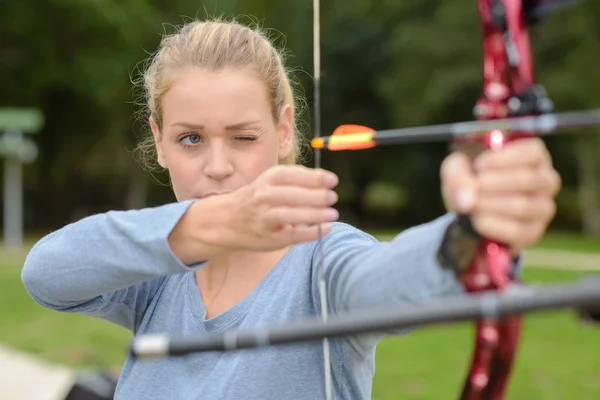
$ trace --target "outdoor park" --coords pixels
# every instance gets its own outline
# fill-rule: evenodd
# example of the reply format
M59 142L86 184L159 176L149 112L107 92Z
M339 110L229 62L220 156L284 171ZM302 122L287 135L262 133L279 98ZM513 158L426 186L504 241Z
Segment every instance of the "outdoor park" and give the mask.
M19 354L43 365L75 372L109 370L119 373L132 338L129 331L98 319L48 310L35 303L22 285L21 272L28 251L41 237L83 217L112 210L142 209L174 201L166 171L145 171L133 149L150 128L140 119L139 74L146 59L164 35L191 18L219 15L262 25L288 53L287 66L294 75L295 89L305 103L300 116L305 139L306 166L315 165L308 143L314 134L312 10L310 1L236 0L145 2L45 2L29 8L18 2L8 3L0 14L0 70L5 78L0 86L0 151L2 243L0 249L0 376L0 398L12 399L1 386L17 379L25 386L37 386L36 376L14 377L11 356ZM481 24L475 1L370 2L345 0L321 3L321 135L328 136L339 124L359 124L384 129L470 121L482 86ZM350 152L323 152L323 167L339 174L339 218L372 234L380 240L389 240L407 228L430 221L445 213L440 193L439 165L448 151L448 143L414 143ZM522 280L529 285L553 285L600 273L600 123L544 136L562 183L554 219L541 242L525 251ZM583 321L573 309L526 314L505 399L600 399L600 325ZM600 1L583 1L552 12L529 29L536 82L544 85L556 113L600 109ZM405 336L385 338L378 346L372 396L374 400L457 398L465 379L474 345L474 322L422 327Z

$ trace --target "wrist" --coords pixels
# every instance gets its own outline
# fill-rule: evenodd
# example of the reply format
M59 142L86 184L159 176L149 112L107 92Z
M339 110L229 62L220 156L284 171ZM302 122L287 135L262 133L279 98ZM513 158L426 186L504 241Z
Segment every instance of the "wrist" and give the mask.
M237 242L236 236L235 219L235 206L238 202L236 192L226 194L207 198L195 202L192 212L196 214L195 241L203 245L210 247L214 255L234 250Z
M466 271L476 253L481 238L471 225L469 217L465 215L458 215L448 226L445 231L440 246L436 255L439 263L442 267L452 270L459 275Z
M233 243L233 239L228 237L231 229L228 229L230 224L228 195L221 195L194 201L169 235L168 240L172 250L183 264L191 265L206 261L231 250L226 243Z

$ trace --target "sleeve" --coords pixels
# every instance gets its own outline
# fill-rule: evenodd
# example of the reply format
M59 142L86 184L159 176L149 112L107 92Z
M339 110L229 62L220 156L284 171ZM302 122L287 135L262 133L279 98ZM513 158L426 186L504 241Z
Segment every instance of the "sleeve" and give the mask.
M133 331L166 277L173 274L188 272L200 267L203 263L191 266L183 265L168 246L168 235L193 202L193 200L139 210L112 211L87 217L49 234L36 243L28 254L21 274L23 283L30 296L40 305L58 311L79 313L105 319Z
M313 258L313 297L316 304L320 305L318 290L318 269L324 268L326 279L328 304L331 313L345 312L360 309L400 307L447 296L466 294L456 276L451 270L442 268L437 262L436 253L441 243L447 226L452 222L454 215L449 213L429 222L406 230L396 236L389 242L379 242L371 236L347 224L336 224L332 232L322 239L323 251L315 251ZM355 338L355 342L361 342L365 345L373 345L384 336L381 334ZM523 260L520 256L513 270L518 270ZM392 331L387 334L402 334L409 331ZM323 262L318 261L322 255Z

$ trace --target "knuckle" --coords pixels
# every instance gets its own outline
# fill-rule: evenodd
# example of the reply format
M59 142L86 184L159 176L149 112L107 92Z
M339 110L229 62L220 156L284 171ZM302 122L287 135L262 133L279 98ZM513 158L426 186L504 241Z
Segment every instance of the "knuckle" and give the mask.
M548 152L544 142L541 138L537 137L531 137L533 138L529 138L528 143L531 151L537 156L545 156Z
M510 238L511 243L519 240L520 236L522 236L522 229L521 224L520 224L513 220L509 220L506 224L505 233L506 237Z
M556 216L557 212L557 206L556 201L553 200L549 202L550 204L550 212L549 210L550 219L552 219Z
M277 208L273 210L273 215L276 222L281 223L285 221L287 214L283 208Z
M516 176L508 177L509 180L514 180L515 184L518 185L518 189L529 189L536 188L539 184L540 181L537 173L534 169L528 168L520 171L520 173Z
M270 187L266 186L268 187L261 187L255 191L255 198L260 202L266 202L266 201L271 198L270 193L271 192Z
M489 230L488 228L489 224L489 220L483 216L477 213L478 214L475 214L471 215L471 223L473 227L474 230L478 233L483 236L487 235Z
M545 213L545 217L548 221L549 220L553 219L556 214L557 210L557 206L555 201L549 199L545 201L546 205L542 208L546 211Z
M439 172L440 180L444 181L451 177L455 171L456 165L461 163L467 155L459 151L455 151L446 156L442 161Z
M286 186L274 186L269 189L269 194L272 200L272 203L276 202L276 203L280 204L282 203L287 204L292 197L293 199L293 188Z
M266 170L256 181L257 185L260 186L268 185L272 185L277 183L277 173L274 168L273 168Z
M536 201L528 197L520 196L515 199L515 204L513 205L515 212L518 216L523 217L529 215L536 206Z
M533 244L538 242L541 240L545 230L544 228L544 224L537 223L539 224L532 224L527 231L527 238L526 242L529 244Z
M317 195L318 196L317 201L317 205L322 206L328 206L336 203L338 198L336 192L331 190L325 189L320 189Z
M562 185L562 179L559 173L553 168L551 168L548 174L549 174L550 178L549 179L549 186L552 194L556 194L560 189Z

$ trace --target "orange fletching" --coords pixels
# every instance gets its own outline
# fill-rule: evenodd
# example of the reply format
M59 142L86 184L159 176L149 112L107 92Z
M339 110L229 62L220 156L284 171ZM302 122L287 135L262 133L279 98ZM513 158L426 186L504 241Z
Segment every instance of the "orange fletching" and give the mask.
M369 133L374 136L375 130L366 126L349 124L345 125L341 125L335 129L332 135L341 135L360 134L364 134Z
M372 139L376 132L374 129L364 126L347 124L349 125L342 125L335 129L332 135L328 140L327 148L332 151L347 150L361 150L375 147L376 143Z

